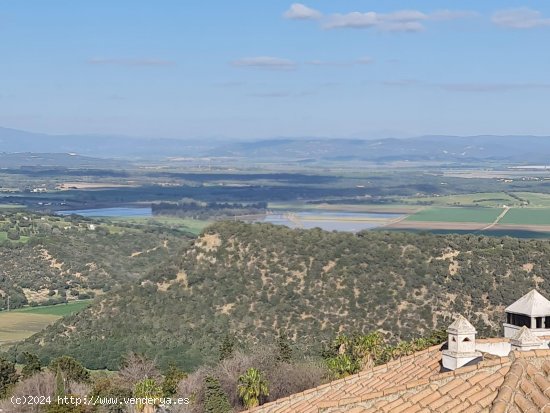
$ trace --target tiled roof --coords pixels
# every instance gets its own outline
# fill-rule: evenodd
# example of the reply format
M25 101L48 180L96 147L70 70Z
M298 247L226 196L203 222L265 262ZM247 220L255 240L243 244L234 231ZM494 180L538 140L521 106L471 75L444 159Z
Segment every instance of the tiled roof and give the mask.
M517 358L512 365L499 391L490 413L539 413L550 413L550 350L535 350L527 352L516 352Z
M254 413L431 413L439 412L452 413L534 413L539 412L550 413L550 350L513 351L506 357L490 356L474 366L466 366L450 372L440 372L441 351L439 347L433 347L421 352L328 384L252 409ZM497 342L492 339L479 342Z

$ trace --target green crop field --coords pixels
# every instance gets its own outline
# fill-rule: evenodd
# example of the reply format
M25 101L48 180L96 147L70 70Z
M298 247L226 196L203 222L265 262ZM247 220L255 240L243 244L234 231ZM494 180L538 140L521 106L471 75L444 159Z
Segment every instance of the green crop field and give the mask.
M87 307L91 304L92 300L81 300L77 301L73 301L69 303L65 304L60 304L47 306L27 307L19 309L13 310L14 313L41 314L39 315L52 315L60 317L71 314L75 312L79 311Z
M529 202L529 207L550 207L550 194L540 193L522 192L518 192L514 194L525 200Z
M550 208L511 208L508 212L501 220L498 224L527 225L550 225Z
M330 204L326 203L318 204L307 204L303 202L273 203L270 202L268 206L269 210L275 210L284 212L289 211L308 211L317 210L321 211L342 212L375 213L412 213L417 211L420 207L416 205L398 204L360 204Z
M145 224L145 223L154 225L156 224L166 226L172 229L176 229L189 232L196 235L202 232L203 229L211 223L211 221L199 220L185 218L165 216L156 216L154 217L124 217L110 218L109 221L116 222L129 222L139 224Z
M447 222L462 222L485 223L490 223L494 221L503 210L500 208L464 207L431 207L422 210L406 218L407 221Z
M27 307L14 310L9 312L5 311L0 312L0 350L9 345L22 340L34 334L60 318L78 311L90 305L92 300L82 300L65 304L37 307Z
M41 330L58 319L59 317L54 315L13 312L0 312L0 349L7 345L24 339Z
M520 205L521 201L510 196L504 192L485 192L481 193L475 193L454 195L415 197L407 197L399 198L399 201L408 204L430 205L437 206L459 206L482 207L501 207L504 205Z

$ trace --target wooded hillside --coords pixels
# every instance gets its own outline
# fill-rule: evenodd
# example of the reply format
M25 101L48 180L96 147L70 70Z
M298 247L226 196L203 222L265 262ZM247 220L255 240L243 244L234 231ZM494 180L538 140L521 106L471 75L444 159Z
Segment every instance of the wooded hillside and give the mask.
M64 354L75 356L91 368L117 368L120 356L131 350L145 352L165 366L174 361L188 369L218 358L217 346L229 331L244 340L269 340L283 330L307 352L317 350L340 331L371 331L379 329L395 340L422 336L437 328L446 327L454 313L462 313L477 327L481 336L500 334L503 308L535 286L544 294L549 295L550 243L546 241L480 237L475 235L419 235L406 233L365 232L357 234L324 232L320 230L293 230L274 225L227 222L212 225L181 255L179 271L158 271L110 292L89 309L63 320L17 347L16 351L33 351L45 359Z

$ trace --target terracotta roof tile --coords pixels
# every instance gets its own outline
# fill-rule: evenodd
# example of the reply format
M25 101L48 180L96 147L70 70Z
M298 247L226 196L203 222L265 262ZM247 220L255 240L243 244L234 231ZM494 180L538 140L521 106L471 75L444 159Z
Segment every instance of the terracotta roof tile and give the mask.
M251 410L256 413L433 413L439 412L450 413L480 412L485 413L519 413L550 412L550 350L514 351L507 357L492 356L475 365L460 368L452 372L441 372L441 354L439 346L426 350L390 363L363 371L357 374Z

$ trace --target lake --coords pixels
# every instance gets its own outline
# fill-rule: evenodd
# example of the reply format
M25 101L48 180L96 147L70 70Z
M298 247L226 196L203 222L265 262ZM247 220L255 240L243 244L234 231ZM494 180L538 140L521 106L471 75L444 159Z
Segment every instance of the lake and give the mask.
M62 215L70 215L75 214L80 215L86 217L152 217L152 211L150 207L113 207L111 208L99 208L93 209L73 210L57 211L57 214Z
M310 210L290 213L270 214L257 222L267 222L279 225L284 225L291 228L300 228L309 229L317 227L329 231L337 230L335 231L356 232L376 228L387 224L404 216L401 214L377 213L332 212L324 211Z
M284 225L291 228L300 228L309 229L317 227L329 231L337 230L335 231L356 232L376 228L387 224L404 216L403 214L383 213L368 213L342 212L310 210L295 212L285 212L268 214L263 218L256 221L259 222L265 222L280 225ZM75 214L87 217L153 217L151 208L147 207L113 207L111 208L104 208L58 211L58 215L68 215Z

